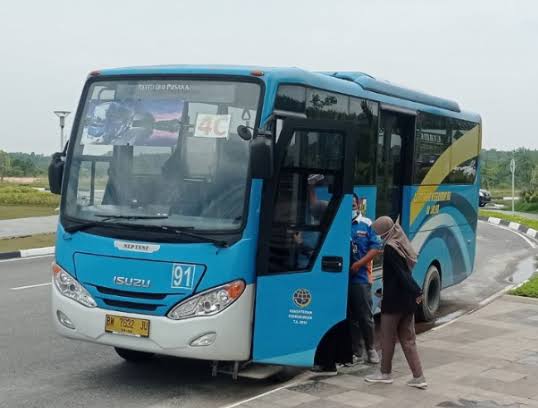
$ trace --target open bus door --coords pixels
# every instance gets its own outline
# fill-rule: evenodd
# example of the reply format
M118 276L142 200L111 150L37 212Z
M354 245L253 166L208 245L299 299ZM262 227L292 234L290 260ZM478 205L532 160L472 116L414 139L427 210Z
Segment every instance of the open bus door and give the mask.
M260 363L299 366L312 366L318 345L325 334L334 326L346 318L349 269L353 165L355 146L356 126L351 122L324 120L285 119L276 146L274 178L264 185L257 267L258 272L253 345L253 360Z

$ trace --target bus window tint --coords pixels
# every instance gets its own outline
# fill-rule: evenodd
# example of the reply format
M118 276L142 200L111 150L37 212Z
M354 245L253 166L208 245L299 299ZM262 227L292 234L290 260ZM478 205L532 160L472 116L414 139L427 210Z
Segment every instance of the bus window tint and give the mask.
M355 98L351 98L350 103L350 113L351 119L358 122L359 127L358 140L356 145L357 151L355 159L354 180L354 185L370 185L375 184L374 175L375 166L374 168L376 149L376 137L378 129L378 103Z
M341 196L340 186L343 172L344 146L344 138L342 134L329 132L303 131L295 131L288 146L279 177L271 231L269 271L273 273L307 269L313 259L322 237L330 223L332 203Z
M431 168L439 158L451 144L451 138L447 128L447 121L445 117L420 112L417 118L415 158L414 181L415 184L421 184ZM445 174L449 174L449 161L446 161L446 168L439 171Z
M479 151L479 144L477 143L473 158L460 163L455 156L451 156L451 163L450 165L451 171L444 183L461 184L470 184L474 183L476 177ZM454 143L458 140L463 137L469 136L469 132L479 125L472 122L454 119L450 119L450 130L452 137L452 143Z
M347 96L320 90L311 88L308 88L306 94L306 113L308 118L315 119L327 119L344 120L349 118L349 97Z
M306 106L306 88L301 86L284 85L279 87L275 102L275 110L287 111L289 112L304 113Z

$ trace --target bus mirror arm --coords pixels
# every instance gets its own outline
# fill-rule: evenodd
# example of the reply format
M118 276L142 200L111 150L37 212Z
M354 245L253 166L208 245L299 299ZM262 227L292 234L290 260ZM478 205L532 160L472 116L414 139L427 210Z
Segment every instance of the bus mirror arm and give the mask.
M251 174L252 178L266 179L270 179L273 175L274 170L273 165L274 162L273 157L273 146L271 137L266 135L265 132L258 131L255 138L252 141L250 146L251 152L250 164L251 168Z
M61 194L61 190L65 160L65 150L62 152L57 152L52 155L51 161L48 168L48 172L49 186L51 193L56 194Z

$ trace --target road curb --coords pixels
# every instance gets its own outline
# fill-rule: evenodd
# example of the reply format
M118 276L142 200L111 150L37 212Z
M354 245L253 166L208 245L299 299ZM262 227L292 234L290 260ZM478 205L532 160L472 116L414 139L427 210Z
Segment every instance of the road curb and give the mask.
M25 258L39 256L53 255L55 251L55 247L46 247L42 248L37 248L6 252L0 253L0 260L14 259L19 258Z
M524 234L531 238L536 239L538 238L538 231L530 227L514 222L509 221L499 218L495 217L491 217L479 216L479 220L487 222L494 225L499 225L504 226L510 229Z

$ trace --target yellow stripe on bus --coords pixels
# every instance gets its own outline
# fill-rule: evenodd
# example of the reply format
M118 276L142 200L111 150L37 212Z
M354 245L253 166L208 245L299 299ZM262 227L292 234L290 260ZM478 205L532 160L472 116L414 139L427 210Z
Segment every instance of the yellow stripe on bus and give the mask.
M443 153L436 161L426 175L416 192L411 202L410 215L410 225L414 222L421 211L426 204L426 200L415 200L416 197L425 197L430 195L438 189L439 185L448 175L453 170L461 164L479 155L480 141L480 126L477 125L472 129L468 131L447 149Z

